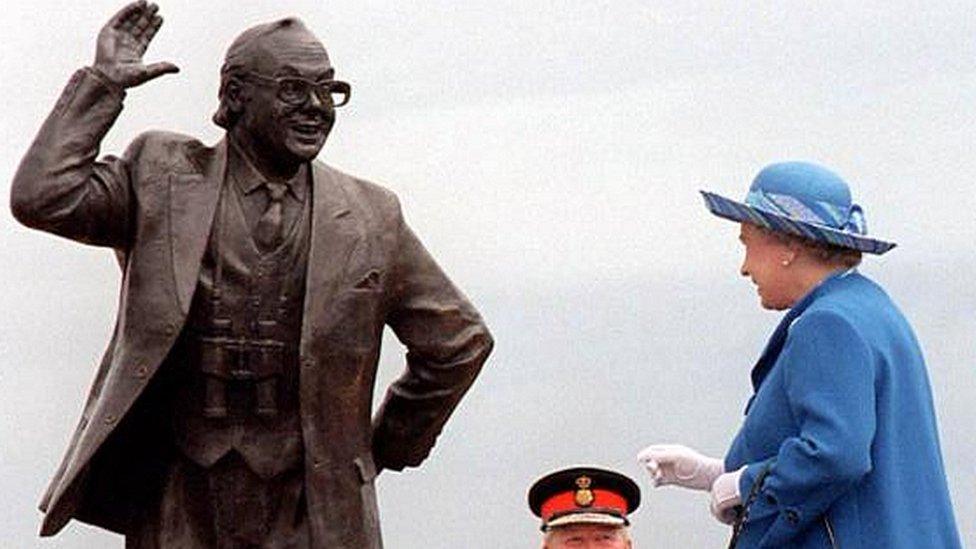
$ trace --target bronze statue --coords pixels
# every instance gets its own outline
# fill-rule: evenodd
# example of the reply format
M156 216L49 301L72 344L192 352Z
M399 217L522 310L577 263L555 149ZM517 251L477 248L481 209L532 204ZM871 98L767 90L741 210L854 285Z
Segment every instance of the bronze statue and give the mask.
M440 269L404 221L395 195L315 160L335 120L336 109L349 100L350 86L337 80L323 44L295 17L247 29L229 48L222 71L216 123L227 130L225 138L212 148L184 135L151 131L136 138L121 157L97 158L100 142L120 113L126 89L178 70L170 63L143 64L143 54L162 22L155 5L139 0L120 10L99 33L95 65L76 71L22 161L12 185L12 210L21 223L81 242L114 249L124 272L116 327L68 451L40 506L45 512L41 535L53 535L73 518L126 535L127 548L364 548L381 546L373 481L379 471L419 465L491 350L493 340L477 312ZM389 389L383 405L371 422L372 397L383 326L388 325L408 349L406 372Z

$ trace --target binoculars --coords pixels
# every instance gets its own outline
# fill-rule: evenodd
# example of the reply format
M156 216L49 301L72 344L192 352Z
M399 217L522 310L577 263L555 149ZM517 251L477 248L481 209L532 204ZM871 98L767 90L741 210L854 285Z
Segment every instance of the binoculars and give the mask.
M278 413L277 392L278 379L282 374L285 357L285 343L269 339L254 340L242 338L220 337L198 337L197 342L199 353L199 366L205 378L203 416L210 418L223 418L228 416L227 390L230 383L252 383L254 391L254 413L259 416L272 417Z

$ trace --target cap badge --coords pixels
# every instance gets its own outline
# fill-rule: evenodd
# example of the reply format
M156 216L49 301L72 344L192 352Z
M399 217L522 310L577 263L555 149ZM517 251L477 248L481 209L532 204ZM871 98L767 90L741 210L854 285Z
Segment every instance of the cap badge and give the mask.
M593 504L594 498L593 492L590 489L592 480L586 476L581 476L576 479L575 483L578 489L576 490L574 499L575 503L581 507L588 507Z

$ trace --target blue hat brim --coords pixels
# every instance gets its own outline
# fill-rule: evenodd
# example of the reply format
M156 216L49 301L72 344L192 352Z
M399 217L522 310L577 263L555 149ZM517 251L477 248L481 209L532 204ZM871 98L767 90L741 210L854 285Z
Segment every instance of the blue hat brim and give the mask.
M867 253L881 255L895 247L895 243L881 240L823 225L811 223L761 209L707 191L701 190L706 206L712 214L729 220L754 224L772 230Z

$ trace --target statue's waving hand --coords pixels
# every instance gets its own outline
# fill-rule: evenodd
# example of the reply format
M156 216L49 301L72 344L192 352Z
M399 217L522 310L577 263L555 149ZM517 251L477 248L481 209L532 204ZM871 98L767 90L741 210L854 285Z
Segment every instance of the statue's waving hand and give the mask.
M143 61L143 55L149 44L162 24L162 17L157 14L158 6L153 3L149 4L144 0L139 0L129 4L116 13L101 30L98 36L94 68L114 83L123 88L134 87L164 74L178 72L178 67L168 62L159 62L146 65Z

